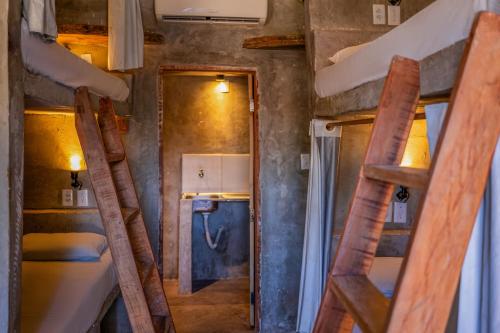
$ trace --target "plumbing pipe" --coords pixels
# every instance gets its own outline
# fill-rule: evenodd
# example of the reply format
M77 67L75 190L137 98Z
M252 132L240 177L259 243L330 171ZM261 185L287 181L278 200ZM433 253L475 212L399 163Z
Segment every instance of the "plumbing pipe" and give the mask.
M215 240L215 243L212 239L209 228L208 224L208 220L210 213L206 212L204 212L203 214L202 212L204 226L205 236L207 243L210 248L210 249L215 250L217 247L222 233L224 229L224 227L220 226L217 233Z

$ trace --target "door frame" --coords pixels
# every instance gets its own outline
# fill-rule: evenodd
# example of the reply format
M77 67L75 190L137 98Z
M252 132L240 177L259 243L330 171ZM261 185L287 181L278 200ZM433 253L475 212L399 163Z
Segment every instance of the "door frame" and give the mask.
M163 161L163 132L164 110L164 75L171 72L188 71L233 73L247 75L253 78L252 88L253 92L254 110L252 119L253 123L253 153L253 183L254 235L254 287L255 331L259 333L260 327L260 317L261 299L260 295L261 277L261 216L260 165L260 146L259 123L259 112L260 108L258 88L258 73L257 68L253 67L229 66L218 66L175 64L159 65L157 76L157 96L158 130L159 170L159 241L158 264L161 276L163 277L163 226L164 222L163 209L164 190L163 185L164 178L163 175L164 170Z

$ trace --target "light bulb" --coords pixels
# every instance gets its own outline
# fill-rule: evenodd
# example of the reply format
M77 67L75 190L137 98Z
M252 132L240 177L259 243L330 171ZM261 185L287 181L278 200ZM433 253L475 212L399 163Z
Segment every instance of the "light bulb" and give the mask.
M80 171L81 169L81 165L82 157L79 155L75 154L70 157L70 167L71 171Z

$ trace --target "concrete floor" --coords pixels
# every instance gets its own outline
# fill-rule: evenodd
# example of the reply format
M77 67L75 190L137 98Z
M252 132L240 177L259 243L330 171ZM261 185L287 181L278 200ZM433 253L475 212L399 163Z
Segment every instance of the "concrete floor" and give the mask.
M173 280L165 281L164 285L177 333L246 333L253 332L249 325L249 282L248 278L240 278L242 279L220 280L202 288L190 295L185 296L178 294L178 286L177 281Z

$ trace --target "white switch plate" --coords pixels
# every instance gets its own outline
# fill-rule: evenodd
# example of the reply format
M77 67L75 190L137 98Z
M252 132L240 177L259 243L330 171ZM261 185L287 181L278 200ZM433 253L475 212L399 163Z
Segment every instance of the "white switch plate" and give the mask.
M401 21L400 12L400 6L390 6L389 4L388 9L388 25L394 26L399 25L400 25Z
M388 206L387 212L385 220L385 223L391 223L393 219L393 202L391 201Z
M301 170L309 170L310 168L310 154L300 154Z
M63 189L62 192L62 206L68 207L73 206L73 190L71 189Z
M386 24L386 20L385 5L383 4L373 4L373 24L378 25L382 25Z
M399 202L394 202L394 223L403 223L401 224L407 223L407 203Z
M84 189L85 190L78 190L77 193L77 206L80 207L87 207L89 206L88 199L88 190Z

